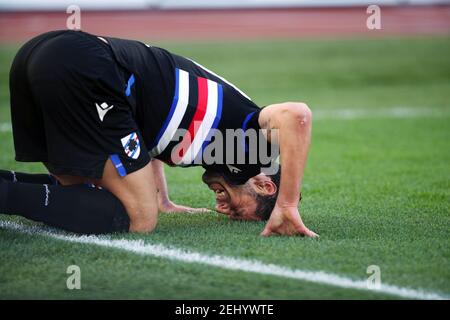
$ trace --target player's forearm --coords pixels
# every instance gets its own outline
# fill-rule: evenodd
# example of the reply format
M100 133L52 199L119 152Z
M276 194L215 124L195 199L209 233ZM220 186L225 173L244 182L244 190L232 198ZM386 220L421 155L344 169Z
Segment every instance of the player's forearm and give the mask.
M154 159L152 162L152 168L155 184L157 191L158 204L158 208L160 212L204 212L208 210L202 208L198 209L176 204L172 202L169 198L168 189L164 172L164 163L158 160Z
M311 113L307 107L300 106L291 110L280 116L280 120L282 124L279 128L279 138L281 166L282 170L280 188L277 204L281 207L290 207L297 206L300 199L301 184L306 164L310 144L311 134Z
M152 166L154 177L156 188L157 188L158 202L160 206L165 203L170 201L169 200L168 189L166 180L164 172L164 164L160 160L154 159L152 161Z

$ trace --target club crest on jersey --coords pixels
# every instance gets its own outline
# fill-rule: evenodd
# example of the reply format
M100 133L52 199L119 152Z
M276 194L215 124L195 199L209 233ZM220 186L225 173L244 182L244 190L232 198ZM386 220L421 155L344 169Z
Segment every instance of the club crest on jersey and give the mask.
M136 132L133 132L128 135L122 138L121 141L123 147L126 155L131 158L136 159L139 157L140 153L140 144L138 136Z

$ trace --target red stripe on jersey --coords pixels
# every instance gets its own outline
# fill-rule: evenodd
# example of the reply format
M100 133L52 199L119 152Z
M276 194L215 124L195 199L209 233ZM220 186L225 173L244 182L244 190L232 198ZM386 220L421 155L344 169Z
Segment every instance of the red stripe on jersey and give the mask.
M195 114L194 115L189 126L188 131L189 135L187 134L184 136L182 141L179 146L181 147L180 152L177 154L180 156L180 160L184 156L184 152L187 151L190 145L193 141L200 125L203 120L206 113L208 97L208 90L207 79L205 78L197 77L198 85L198 101ZM197 125L194 124L197 122Z

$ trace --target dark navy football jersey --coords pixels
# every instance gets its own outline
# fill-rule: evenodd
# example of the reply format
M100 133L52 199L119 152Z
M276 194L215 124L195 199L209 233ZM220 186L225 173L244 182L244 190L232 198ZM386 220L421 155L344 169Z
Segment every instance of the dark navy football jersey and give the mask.
M206 149L216 138L216 134L221 133L225 138L227 129L259 129L258 118L260 108L247 96L235 86L192 60L171 53L164 49L147 45L137 41L110 38L106 38L118 63L127 72L126 96L132 106L135 118L151 157L159 159L171 165L186 166L199 165L225 174L232 182L243 183L260 172L262 165L259 161L251 163L247 160L243 163L233 159L225 159L216 163L205 162L203 156ZM249 146L245 142L235 143L233 153L238 153L236 149L243 148L244 152L249 153ZM224 140L222 153L231 152Z

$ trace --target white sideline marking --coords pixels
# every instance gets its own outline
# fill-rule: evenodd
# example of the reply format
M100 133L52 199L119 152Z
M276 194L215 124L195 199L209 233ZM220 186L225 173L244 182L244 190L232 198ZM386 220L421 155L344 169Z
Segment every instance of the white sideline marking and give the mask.
M326 110L326 109L313 109L313 116L314 120L332 119L343 120L352 120L378 118L412 118L423 117L427 118L446 117L450 116L450 110L446 109L410 107L394 107L390 108L372 108L368 109L348 108L339 108ZM10 122L0 123L0 132L12 132L12 126Z
M339 108L327 110L321 109L313 110L313 119L316 120L328 119L351 120L381 118L400 118L398 119L423 117L425 118L446 117L450 116L450 110L446 109L431 108L395 107L390 108L385 108L357 109L353 108L349 109L341 109Z
M0 228L16 231L22 233L33 235L42 235L55 239L75 243L90 244L105 247L118 249L138 254L163 258L188 263L195 263L212 266L224 269L238 271L281 277L327 285L345 288L376 292L412 299L449 299L449 297L438 293L395 286L394 285L382 284L380 289L368 289L365 280L355 280L334 274L318 271L310 271L290 268L272 264L266 264L256 260L252 260L216 255L207 255L197 252L165 246L161 244L147 244L142 240L111 239L105 236L71 236L53 232L37 226L27 226L13 222L0 220Z

